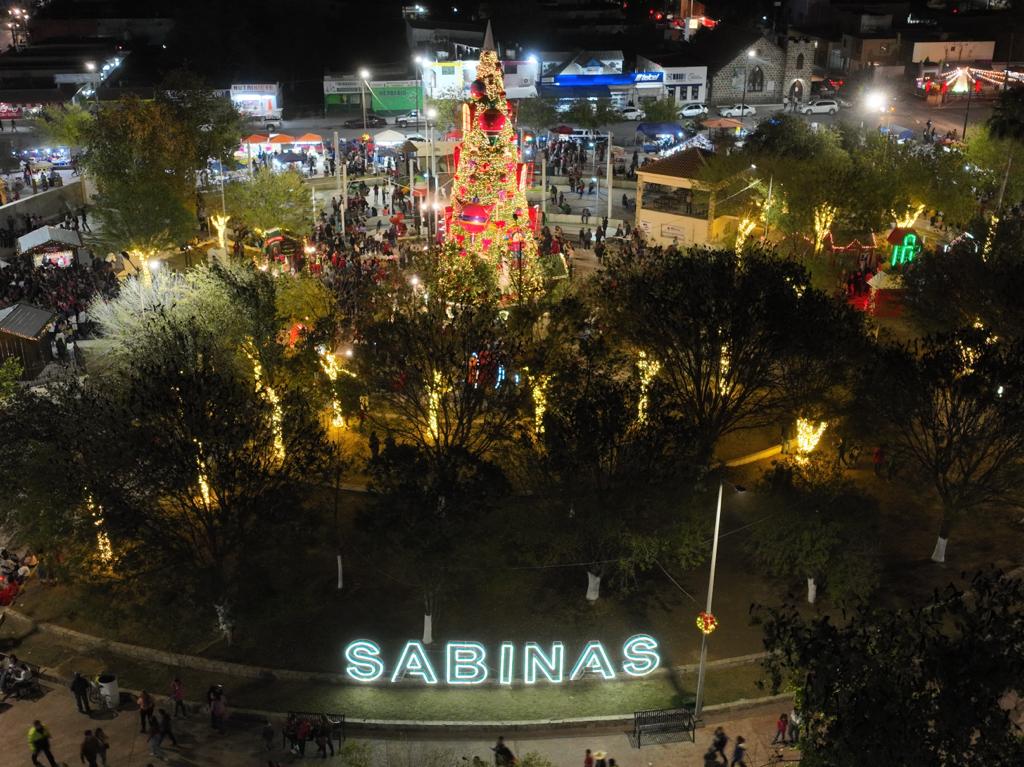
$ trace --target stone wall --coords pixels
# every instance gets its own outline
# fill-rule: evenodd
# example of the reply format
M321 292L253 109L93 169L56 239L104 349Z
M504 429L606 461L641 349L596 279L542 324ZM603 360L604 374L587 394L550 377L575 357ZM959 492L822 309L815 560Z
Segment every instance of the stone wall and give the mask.
M810 97L811 79L817 52L817 48L814 40L807 38L791 37L786 40L784 56L785 66L783 78L783 96L791 98L796 98L800 101L808 101Z
M762 37L749 47L737 52L733 60L709 74L710 82L710 103L720 105L744 102L748 104L769 104L782 103L783 90L786 71L786 55L783 50L766 38ZM744 75L747 80L746 94L744 98ZM754 57L748 55L748 50L754 50Z

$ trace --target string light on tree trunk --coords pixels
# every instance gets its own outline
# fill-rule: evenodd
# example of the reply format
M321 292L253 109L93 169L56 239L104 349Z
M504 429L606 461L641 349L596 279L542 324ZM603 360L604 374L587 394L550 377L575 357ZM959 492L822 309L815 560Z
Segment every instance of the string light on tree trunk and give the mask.
M91 495L86 495L86 506L90 513L96 532L96 539L97 553L99 560L106 568L110 567L113 560L113 551L110 539L104 528L105 521L102 508L95 503Z
M531 393L534 406L534 430L536 436L541 436L544 432L544 416L546 412L547 403L546 398L549 381L549 376L545 375L539 375L534 380Z
M431 377L431 382L428 388L428 427L431 438L436 442L439 438L439 433L440 425L439 421L440 415L441 399L445 391L442 374L439 370L434 370Z
M749 236L753 231L756 226L756 222L752 219L744 217L738 224L735 246L735 252L737 256L741 256L743 247Z
M273 388L264 384L262 367L256 354L250 343L250 347L246 351L253 365L253 373L256 391L262 395L271 406L272 410L272 424L275 456L278 460L283 462L285 458L285 450L282 431L282 414L279 399Z
M896 228L912 228L914 224L927 207L923 204L919 204L915 207L908 207L907 211L901 216L897 214L894 210L890 210L890 214L894 221Z
M640 393L637 406L637 424L646 424L648 416L649 400L649 393L654 379L657 375L661 368L661 362L648 355L646 351L640 350L638 354L637 365L640 381Z
M837 212L837 208L830 204L824 203L814 208L813 218L814 232L815 236L814 243L814 255L820 254L823 248L826 237L830 234L831 228L835 220Z
M827 421L816 422L803 418L798 418L796 422L796 438L797 460L803 462L807 461L807 456L816 449L827 427Z

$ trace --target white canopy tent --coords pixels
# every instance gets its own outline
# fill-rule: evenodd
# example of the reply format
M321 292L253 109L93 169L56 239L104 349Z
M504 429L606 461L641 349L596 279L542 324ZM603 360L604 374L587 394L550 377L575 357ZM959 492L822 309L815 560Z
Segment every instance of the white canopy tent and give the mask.
M73 257L77 256L78 248L83 247L79 231L50 226L44 226L17 238L17 252L21 254L32 253L34 263L38 266L49 256L63 256L59 265L67 265Z
M374 135L373 137L375 144L382 146L399 145L404 143L408 139L405 135L395 130L384 130Z

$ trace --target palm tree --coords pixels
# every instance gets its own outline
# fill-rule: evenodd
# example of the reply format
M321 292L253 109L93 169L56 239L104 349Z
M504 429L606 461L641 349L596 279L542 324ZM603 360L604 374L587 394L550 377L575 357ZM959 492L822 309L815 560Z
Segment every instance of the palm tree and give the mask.
M1010 140L1005 170L998 197L995 212L996 216L1000 212L1008 179L1016 142L1024 141L1024 90L1017 88L1005 89L1000 93L999 98L987 123L988 130L993 137Z

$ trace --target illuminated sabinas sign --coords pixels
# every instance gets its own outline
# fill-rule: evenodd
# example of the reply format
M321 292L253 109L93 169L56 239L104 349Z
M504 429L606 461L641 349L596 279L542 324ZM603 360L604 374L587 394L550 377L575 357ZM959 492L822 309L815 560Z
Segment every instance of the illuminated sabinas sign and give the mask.
M416 681L428 685L439 685L442 681L448 685L482 685L490 680L502 685L512 685L516 679L527 685L543 682L558 684L575 681L587 675L609 680L647 676L658 668L661 661L657 641L649 635L637 634L625 641L615 663L600 640L587 641L573 657L568 656L564 642L541 643L525 642L521 646L511 642L502 642L495 653L489 653L484 644L474 641L449 641L443 647L442 657L432 660L422 642L413 640L406 643L390 665L386 661L381 648L376 642L363 639L351 641L344 649L345 673L350 679L361 683Z

